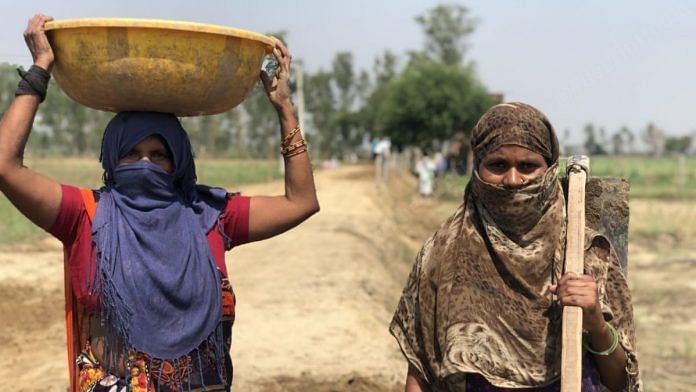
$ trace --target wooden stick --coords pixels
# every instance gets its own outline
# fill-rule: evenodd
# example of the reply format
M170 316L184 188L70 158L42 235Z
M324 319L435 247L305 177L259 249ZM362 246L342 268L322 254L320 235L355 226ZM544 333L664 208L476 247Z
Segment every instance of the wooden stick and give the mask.
M579 275L583 274L584 260L585 203L585 186L589 169L589 158L585 156L571 156L568 160L567 167L568 181L567 220L567 236L564 273L573 272ZM563 307L562 326L561 381L561 392L580 392L582 376L582 327L583 321L582 308L575 306L567 306Z

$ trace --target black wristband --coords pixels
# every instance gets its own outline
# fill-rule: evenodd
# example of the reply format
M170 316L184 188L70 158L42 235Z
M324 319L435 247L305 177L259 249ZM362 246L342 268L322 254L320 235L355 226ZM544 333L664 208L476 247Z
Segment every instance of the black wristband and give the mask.
M28 71L26 71L21 67L17 68L18 73L22 79L19 84L14 96L23 95L35 95L40 97L40 102L44 101L47 93L48 85L50 78L50 73L46 70L36 65L32 65Z

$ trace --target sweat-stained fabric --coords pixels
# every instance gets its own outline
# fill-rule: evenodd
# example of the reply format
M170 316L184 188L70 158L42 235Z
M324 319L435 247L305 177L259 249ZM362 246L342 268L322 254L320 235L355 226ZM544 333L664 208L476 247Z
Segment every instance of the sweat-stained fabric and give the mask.
M485 183L475 172L465 191L464 202L457 210L424 245L418 255L390 327L406 358L434 391L461 392L467 390L466 374L478 373L494 386L504 388L528 388L550 386L560 378L560 331L561 311L547 287L560 279L564 257L566 227L565 202L557 174L558 143L552 127L544 115L529 105L515 103L498 105L483 116L473 131L472 144L476 162L503 145L517 145L541 154L551 165L545 173L524 186L510 187ZM605 317L621 333L621 343L628 356L628 391L640 391L630 296L626 282L609 242L597 233L587 230L585 237L585 273L594 277L599 287L599 298Z

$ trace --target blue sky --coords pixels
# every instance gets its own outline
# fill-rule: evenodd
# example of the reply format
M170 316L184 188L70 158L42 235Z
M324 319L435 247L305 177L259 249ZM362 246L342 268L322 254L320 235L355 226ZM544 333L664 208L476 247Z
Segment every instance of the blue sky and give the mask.
M651 120L672 136L696 132L696 118L692 109L696 101L696 22L696 2L676 1L552 1L498 0L461 2L480 23L472 38L469 59L474 61L479 75L491 91L505 94L506 100L526 101L545 111L561 135L569 129L572 141L580 141L582 126L589 121L604 127L610 134L624 124L639 132ZM424 0L284 1L213 1L110 0L16 1L0 0L3 12L0 27L0 61L29 65L30 59L21 36L27 19L38 10L60 19L87 17L133 17L184 20L225 25L261 32L285 30L294 57L303 59L309 72L329 67L337 51L352 51L358 68L371 69L375 57L388 48L401 56L408 50L417 50L423 46L423 35L413 18L438 3Z

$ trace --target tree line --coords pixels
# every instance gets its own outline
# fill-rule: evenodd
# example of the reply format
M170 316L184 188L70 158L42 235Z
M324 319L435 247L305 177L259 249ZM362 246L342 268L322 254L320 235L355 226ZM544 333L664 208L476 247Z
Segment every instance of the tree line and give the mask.
M415 18L425 37L425 46L419 50L400 54L387 50L376 58L370 71L356 69L352 53L345 51L336 53L329 68L303 73L303 87L305 106L305 133L314 153L322 157L343 157L349 154L369 154L369 139L388 136L396 148L415 146L428 150L436 150L453 137L466 139L478 118L496 101L478 77L475 69L467 55L469 39L477 24L467 8L460 5L437 5ZM197 155L242 158L268 158L278 156L278 132L275 114L258 82L250 95L238 106L222 114L181 118ZM52 81L46 101L40 106L28 147L29 154L97 155L105 125L113 114L86 108L74 102ZM588 123L582 148L590 154L629 152L636 135L626 128L610 136L605 135L604 130ZM680 139L666 137L663 131L652 124L644 133L644 139L657 155L667 151L687 151L691 145L691 136ZM0 64L0 107L4 112L12 99L18 78L14 65ZM296 74L292 79L292 88L299 89ZM270 33L283 39L286 34L280 31Z
M567 146L565 153L570 154L581 152L591 155L622 155L645 154L657 157L667 154L689 154L695 146L693 142L696 137L696 131L690 135L668 136L665 131L650 121L643 129L635 131L626 126L622 126L612 134L608 134L605 128L596 126L590 122L583 127L584 140L581 146Z

